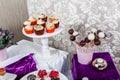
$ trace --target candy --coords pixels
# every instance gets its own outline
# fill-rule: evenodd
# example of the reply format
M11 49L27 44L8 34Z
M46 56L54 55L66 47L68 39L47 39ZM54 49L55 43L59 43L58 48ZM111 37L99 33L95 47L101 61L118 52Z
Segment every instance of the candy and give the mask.
M68 33L71 34L73 34L74 30L73 29L69 29Z
M105 33L103 32L99 32L98 35L99 38L105 38Z
M92 33L90 33L87 37L90 41L95 39L95 35Z
M72 35L71 37L70 35L70 40L73 41L75 41L76 37Z

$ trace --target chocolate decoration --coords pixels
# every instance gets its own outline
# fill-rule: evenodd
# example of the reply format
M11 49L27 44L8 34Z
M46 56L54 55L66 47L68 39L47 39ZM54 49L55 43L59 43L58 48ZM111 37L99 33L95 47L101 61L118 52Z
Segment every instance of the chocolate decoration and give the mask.
M70 35L70 40L73 41L75 41L76 37L72 35L71 37Z
M98 46L99 44L100 46L101 42L99 39L95 39L94 42L94 44Z
M95 40L98 40L99 38L97 34L93 34L95 35Z
M103 32L101 30L97 30L97 35L99 32Z
M87 43L89 43L91 41L86 37L84 41Z
M73 29L69 29L68 33L71 34L73 34L74 30Z
M83 46L81 47L85 46L86 43L83 39L80 43L80 46Z

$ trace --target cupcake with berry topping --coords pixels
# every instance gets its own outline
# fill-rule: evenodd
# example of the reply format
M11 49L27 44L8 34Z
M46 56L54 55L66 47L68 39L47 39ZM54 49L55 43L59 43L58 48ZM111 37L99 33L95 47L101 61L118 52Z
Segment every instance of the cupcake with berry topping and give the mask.
M40 79L41 80L45 80L46 76L47 78L47 74L46 70L39 70L38 72L38 76Z
M54 20L52 23L56 26L54 27L57 28L59 27L59 21L58 20Z
M31 22L30 21L26 21L23 23L23 27L28 26L26 25L31 25Z
M38 19L42 19L43 21L47 22L47 16L43 13L41 13L38 18Z
M30 26L26 26L25 25L24 30L26 33L27 34L31 34L35 31L34 30L33 26L29 25Z
M46 26L46 32L49 33L53 33L55 30L55 25L52 23L48 23Z
M32 22L31 23L31 25L36 25L37 23L37 19L34 17L29 17L28 21Z
M37 21L37 25L42 25L45 29L46 25L46 22L41 19Z
M35 33L37 35L43 35L44 33L44 27L41 25L36 25L38 26L34 27Z
M60 80L59 76L59 72L57 71L51 71L49 75L49 76L51 79L52 80Z

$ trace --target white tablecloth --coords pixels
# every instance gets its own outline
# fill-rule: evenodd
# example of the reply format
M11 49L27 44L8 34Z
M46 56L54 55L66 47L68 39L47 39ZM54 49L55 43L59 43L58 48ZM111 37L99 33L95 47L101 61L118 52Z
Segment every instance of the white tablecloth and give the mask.
M46 69L52 69L57 70L62 73L68 76L68 78L71 78L68 80L72 80L70 69L70 63L69 56L67 52L52 48L49 49L55 53L51 58L47 59L40 59L39 57L35 57L37 56L36 54L40 54L40 53L42 49L41 50L41 45L40 45L36 43L25 40L22 40L18 42L18 45L14 45L8 48L7 50L9 55L9 59L8 59L5 61L1 63L0 62L0 67L5 67L5 66L14 62L31 53L35 53L35 55L34 57L36 61L37 65L38 68L41 69L45 68Z

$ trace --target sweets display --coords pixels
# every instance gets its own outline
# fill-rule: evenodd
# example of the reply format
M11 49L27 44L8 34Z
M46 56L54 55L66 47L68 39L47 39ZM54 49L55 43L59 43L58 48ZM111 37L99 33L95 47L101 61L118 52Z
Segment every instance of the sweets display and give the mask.
M38 17L38 19L37 19L34 17L28 17L30 18L23 23L24 30L26 34L30 34L35 33L37 35L42 35L45 33L43 32L52 33L59 27L59 19L55 16L50 16L49 18L44 14L45 13L41 13ZM48 18L49 19L48 21L47 18Z
M46 70L39 70L37 74L38 75L32 74L31 74L27 76L27 80L60 80L59 76L59 72L57 71L52 70L51 72L47 72Z
M107 34L100 30L98 30L94 28L93 29L92 28L90 32L89 30L89 34L88 32L84 38L81 34L80 34L72 29L69 29L68 33L71 35L70 38L71 41L75 41L79 46L84 47L82 46L96 45L97 46L101 44L101 40L106 38L107 36Z

